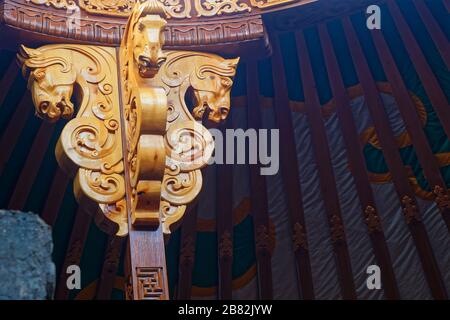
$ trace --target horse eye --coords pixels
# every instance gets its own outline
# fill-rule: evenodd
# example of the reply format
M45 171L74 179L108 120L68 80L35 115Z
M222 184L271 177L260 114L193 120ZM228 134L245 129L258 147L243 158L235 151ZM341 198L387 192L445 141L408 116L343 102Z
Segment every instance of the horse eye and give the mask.
M232 85L232 81L229 79L222 79L222 85L223 85L227 87L231 86Z
M212 74L209 78L212 80L216 79L215 78L214 74L213 76Z

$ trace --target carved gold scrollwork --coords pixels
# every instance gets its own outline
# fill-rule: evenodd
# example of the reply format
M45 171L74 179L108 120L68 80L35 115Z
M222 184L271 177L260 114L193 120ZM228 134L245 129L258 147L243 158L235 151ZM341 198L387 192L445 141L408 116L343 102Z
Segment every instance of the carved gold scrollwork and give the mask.
M70 45L45 45L38 49L22 48L18 56L24 75L28 77L28 85L38 115L51 122L64 118L70 118L75 111L71 100L75 85L79 90L78 95L81 99L76 116L67 123L62 132L55 151L58 163L69 175L74 176L74 192L79 204L95 217L95 221L105 230L122 235L126 234L121 219L116 218L118 212L123 212L121 202L125 194L125 186L120 123L117 71L114 48ZM104 222L104 215L115 216L116 223L112 225Z
M158 0L163 7L166 18L181 19L192 18L191 10L198 17L209 17L244 12L251 12L252 7L263 8L270 7L297 0L251 0L250 5L240 0ZM126 17L130 15L138 0L46 0L26 0L34 4L50 6L58 9L79 8L89 13L110 16Z
M276 6L287 3L296 1L294 0L250 0L250 2L253 7L262 8L266 8Z
M37 115L52 123L62 118L70 118L76 113L63 130L56 148L56 157L61 167L74 178L74 192L79 203L90 213L94 215L95 222L106 232L122 236L128 234L128 216L125 192L128 183L131 190L131 221L134 227L153 228L162 223L163 233L170 234L170 227L181 219L188 205L195 200L201 189L202 177L200 169L206 166L214 147L212 136L203 125L217 125L226 119L230 108L230 92L239 59L224 59L216 55L196 52L172 51L163 51L165 20L160 17L164 12L158 0L151 0L135 5L128 21L120 50L120 83L117 74L117 61L114 48L73 45L50 45L36 49L22 48L18 57L31 92ZM121 127L121 110L119 104L119 82L123 93L123 112L124 128ZM191 92L192 108L186 105L187 92ZM126 150L122 150L122 132L126 138ZM77 97L77 111L72 101L72 95ZM125 178L125 165L129 170Z
M205 16L209 16L207 17L213 16L220 15L228 13L241 12L251 12L251 8L245 3L238 0L209 0L203 1L199 0L195 0L194 2L198 17Z

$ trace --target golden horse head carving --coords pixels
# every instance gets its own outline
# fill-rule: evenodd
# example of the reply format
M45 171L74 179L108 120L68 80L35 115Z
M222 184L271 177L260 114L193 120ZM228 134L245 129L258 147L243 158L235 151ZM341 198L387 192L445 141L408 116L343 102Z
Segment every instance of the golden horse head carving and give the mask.
M185 118L203 121L208 126L215 126L226 119L230 110L230 94L239 58L233 59L225 59L217 55L205 53L184 51L167 51L167 61L163 66L160 73L158 75L161 79L162 83L167 86L169 103L176 106L183 106L182 114L185 113ZM190 106L186 105L187 100Z
M57 56L52 53L41 50L33 49L21 46L18 59L22 67L23 76L28 77L28 86L32 93L33 102L35 106L36 114L40 117L51 122L55 122L61 118L68 119L73 115L74 107L71 101L71 97L73 92L73 86L76 80L77 75L71 64L63 57Z
M128 52L128 54L132 54L134 62L138 69L140 76L144 78L151 78L155 76L162 64L166 61L166 57L162 50L164 43L164 29L167 23L161 16L165 14L164 9L160 2L156 0L151 0L134 6L132 13L126 26L125 33L122 43Z

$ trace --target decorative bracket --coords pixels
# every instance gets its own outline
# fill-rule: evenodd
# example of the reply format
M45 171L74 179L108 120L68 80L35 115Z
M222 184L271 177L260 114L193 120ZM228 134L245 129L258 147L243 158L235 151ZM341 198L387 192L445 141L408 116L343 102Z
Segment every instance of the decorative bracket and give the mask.
M125 236L128 232L126 189L130 190L131 210L131 223L138 228L155 228L161 223L165 234L170 234L170 227L181 219L188 205L195 200L202 187L201 167L206 166L214 147L212 136L202 124L215 125L225 120L229 112L232 81L239 59L224 59L216 55L198 52L178 51L163 51L165 20L161 17L164 12L160 2L152 0L135 6L128 21L118 57L114 48L68 44L48 45L37 49L21 48L18 59L31 91L37 115L50 122L55 122L61 118L71 119L63 129L56 150L56 157L60 166L74 178L74 191L78 202L87 212L94 215L96 223L107 233ZM191 96L192 108L185 103L186 96Z

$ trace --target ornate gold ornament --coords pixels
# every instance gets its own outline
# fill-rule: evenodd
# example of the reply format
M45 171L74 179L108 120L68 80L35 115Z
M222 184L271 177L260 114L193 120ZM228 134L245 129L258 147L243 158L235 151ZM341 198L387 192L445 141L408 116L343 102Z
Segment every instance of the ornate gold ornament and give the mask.
M180 19L191 18L191 12L194 8L194 15L198 17L206 16L204 17L220 16L224 14L230 14L244 12L251 12L251 7L246 3L239 0L157 0L161 3L166 18ZM77 6L88 13L105 15L109 16L128 17L132 12L135 5L140 0L26 0L34 4L50 6L59 9L65 9ZM268 7L295 0L265 0L261 1L251 0L252 5L261 8ZM140 1L142 4L146 1Z
M200 169L206 166L214 147L212 136L201 123L216 125L226 119L230 108L230 91L239 58L228 60L212 54L178 51L163 52L165 19L160 18L164 11L159 1L153 0L135 6L127 24L117 61L115 48L77 45L50 45L36 49L22 48L18 56L31 91L37 115L52 123L62 118L71 119L63 130L56 149L56 157L61 167L68 173L75 177L74 186L76 197L85 210L94 215L95 221L105 232L122 236L128 234L128 217L125 190L129 184L131 205L131 221L134 227L153 228L162 223L164 233L170 233L170 227L181 219L188 205L195 200L202 187L202 177ZM186 105L185 99L188 95L193 106ZM119 102L119 89L121 89L123 106Z
M253 7L262 8L266 8L276 6L287 3L291 2L295 2L295 0L250 0L250 2Z
M194 2L198 17L205 16L209 17L213 16L238 12L251 12L251 8L245 3L238 0L208 0L204 1L198 0L194 0Z
M74 176L74 193L79 203L90 213L94 215L96 221L100 223L104 220L103 214L108 215L109 220L115 221L114 225L103 224L103 227L120 235L126 234L127 231L122 216L125 211L121 201L125 194L124 168L122 158L122 148L119 101L119 93L115 52L113 48L64 44L42 46L38 49L32 49L22 46L18 56L24 76L28 78L28 87L31 92L37 115L50 122L57 122L60 118L71 119L63 129L55 151L58 163L69 175ZM71 98L77 101L78 108L74 117L75 109Z
M230 93L233 79L239 59L224 59L219 56L205 53L184 51L166 51L167 59L154 79L162 85L167 95L168 103L167 130L164 141L166 150L166 167L162 187L161 219L162 219L165 233L170 233L169 226L181 218L188 204L194 201L201 189L202 183L202 175L200 169L207 165L213 151L214 146L212 137L209 132L200 122L202 121L209 126L216 126L225 120L230 110ZM186 103L186 99L191 101L191 109Z

